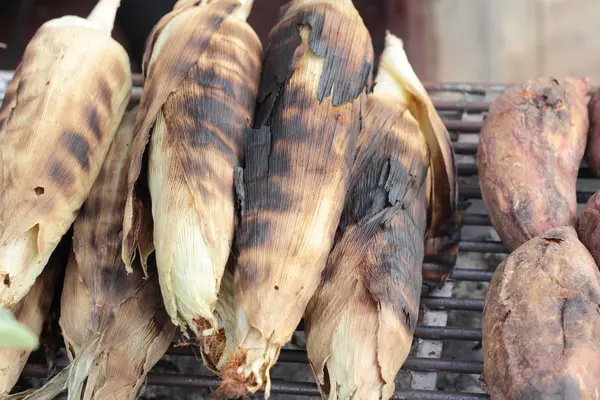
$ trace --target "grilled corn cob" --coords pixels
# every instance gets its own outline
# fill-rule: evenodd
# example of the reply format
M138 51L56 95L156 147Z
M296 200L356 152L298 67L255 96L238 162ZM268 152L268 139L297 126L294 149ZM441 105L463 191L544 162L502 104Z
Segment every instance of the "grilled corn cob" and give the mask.
M19 321L31 331L35 337L39 336L51 305L59 276L63 275L70 248L70 241L64 240L56 249L51 256L45 269L38 277L27 294L11 311ZM6 398L17 381L31 352L22 348L0 348L0 399Z
M198 338L206 366L216 371L226 335L222 330L216 305L224 269L231 252L236 214L233 172L243 159L243 133L251 126L260 77L262 47L258 37L246 22L252 0L214 0L201 2L178 1L174 10L159 22L151 35L145 57L146 80L137 125L129 181L131 190L124 222L123 258L129 264L138 250L143 264L155 245L161 288L166 308L174 323L186 333L190 329ZM154 239L137 236L138 226L149 226L151 221L142 211L149 204L142 204L144 190L151 195ZM148 182L139 179L146 145L149 140Z
M390 399L394 392L394 378L409 353L418 316L425 231L427 222L426 180L429 166L429 151L419 123L411 113L409 103L417 101L391 73L389 60L395 52L403 51L398 39L388 34L385 46L373 93L369 96L364 128L359 137L358 151L351 176L350 185L335 244L322 277L321 283L305 311L305 324L309 360L323 397L331 399Z
M79 209L87 197L96 178L130 96L131 82L129 60L125 51L110 35L119 0L101 0L87 19L71 16L54 19L42 25L25 49L22 61L9 85L0 113L0 306L9 309L17 304L27 293L43 269L56 246L73 222Z
M239 254L235 280L236 324L236 349L222 370L223 380L219 394L226 396L236 396L263 388L267 397L270 389L269 369L276 361L281 347L289 340L301 318L308 301L316 289L329 252L342 209L371 77L373 50L369 34L350 0L294 0L282 9L279 21L270 34L270 44L264 63L255 128L247 134L245 147L246 167L243 171L243 186L239 180L236 187L242 208L240 229L236 235Z
M73 235L73 254L70 258L61 301L61 316L60 323L72 363L62 374L67 374L66 385L48 385L35 395L40 396L67 387L69 399L100 399L109 397L115 399L132 399L136 397L148 371L162 356L171 342L175 329L165 311L159 291L158 278L154 272L147 280L139 263L132 273L127 273L121 258L121 239L120 234L126 197L127 178L136 113L136 109L128 112L123 120L96 181L74 224Z
M428 205L428 226L426 236L426 255L437 259L445 268L442 273L423 272L424 283L438 285L446 280L455 264L460 238L460 224L461 212L458 202L458 191L457 172L454 154L450 138L446 129L425 89L412 68L404 51L402 41L388 33L386 39L387 56L382 58L380 62L389 77L402 85L406 95L412 96L413 100L408 102L409 111L417 121L427 141L431 156L430 167L427 183L429 188L427 193ZM393 84L388 87L394 92L396 85ZM387 86L382 83L382 90Z

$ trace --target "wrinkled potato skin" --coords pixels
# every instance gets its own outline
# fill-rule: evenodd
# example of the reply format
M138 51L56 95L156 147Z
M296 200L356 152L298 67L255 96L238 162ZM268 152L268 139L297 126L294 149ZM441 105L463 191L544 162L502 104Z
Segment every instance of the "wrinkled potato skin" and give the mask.
M484 307L483 326L484 376L492 400L516 399L563 399L576 400L597 399L600 388L600 316L598 310L600 299L600 273L592 257L577 237L573 227L564 227L551 230L529 241L511 254L507 260L498 267L491 282Z
M483 125L478 150L477 160L482 197L491 219L503 242L512 250L528 240L552 228L577 225L576 178L585 149L589 124L585 97L589 86L587 79L569 78L558 80L551 78L541 78L507 90L492 103L488 117Z
M600 192L597 192L589 199L584 208L579 219L578 233L580 241L584 244L593 257L597 265L600 265Z
M586 161L591 170L593 171L596 176L600 177L600 88L595 91L590 100L588 107L590 126L585 156Z

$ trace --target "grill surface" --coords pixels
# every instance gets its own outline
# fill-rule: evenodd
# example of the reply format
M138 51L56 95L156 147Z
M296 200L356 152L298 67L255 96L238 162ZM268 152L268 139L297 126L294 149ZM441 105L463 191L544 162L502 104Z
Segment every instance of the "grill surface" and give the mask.
M410 374L409 384L405 388L397 384L396 399L429 400L465 400L488 399L487 395L477 388L470 390L478 393L440 391L440 377L444 374L470 374L476 380L482 372L481 352L471 352L477 356L463 354L446 356L454 346L463 349L467 341L476 350L481 340L480 314L483 308L485 290L477 291L478 295L465 292L458 296L457 286L478 283L486 289L494 271L482 260L487 257L498 260L508 252L505 246L497 240L490 240L494 233L480 200L481 194L477 183L475 159L478 134L490 102L505 89L504 85L453 83L427 83L426 87L430 93L451 134L456 152L460 179L460 199L471 203L464 217L459 258L451 278L442 288L430 292L421 299L421 315L411 355L402 368ZM214 389L219 381L214 376L151 372L148 377L147 385L201 389ZM315 383L273 379L272 398L283 395L319 396ZM591 172L584 164L580 170L580 180L578 184L578 203L584 203L598 188L597 181L586 182L585 178L592 177ZM279 364L308 364L305 351L286 349L281 352ZM23 371L23 377L48 377L48 367L42 364L28 364ZM173 345L166 354L177 357L196 356L193 348ZM447 326L448 320L462 320L451 316L466 312L469 316L462 318L472 326ZM0 70L0 100L4 93L5 85L11 74ZM134 76L135 87L133 101L139 101L141 76ZM472 253L488 253L478 262L467 262ZM424 269L435 271L438 265L426 263ZM501 256L489 256L494 252Z

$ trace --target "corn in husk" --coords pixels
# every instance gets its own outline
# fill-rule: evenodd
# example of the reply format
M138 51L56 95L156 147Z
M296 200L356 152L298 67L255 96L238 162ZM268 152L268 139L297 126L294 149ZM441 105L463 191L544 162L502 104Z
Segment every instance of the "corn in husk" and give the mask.
M418 101L392 73L389 61L396 52L403 51L401 41L388 34L373 93L369 97L364 129L359 136L359 145L344 209L338 229L338 234L319 287L305 311L305 325L309 360L323 397L331 399L390 399L394 392L394 378L408 355L418 317L422 280L422 264L424 253L424 238L427 221L427 178L430 159L428 146L419 121L410 113L411 103Z
M237 396L264 388L267 397L270 389L269 369L276 362L280 349L291 337L310 298L316 289L329 252L342 209L371 77L373 51L370 36L350 0L294 0L282 8L279 21L270 34L270 44L264 63L255 128L247 134L245 147L246 165L243 174L243 184L235 185L242 205L242 222L236 238L239 253L235 282L236 322L236 339L238 346L222 370L223 380L219 394L226 396Z
M110 36L119 0L101 0L87 19L71 16L54 19L42 25L27 46L22 59L8 88L0 113L0 307L11 308L25 296L46 264L61 238L72 224L96 178L129 99L131 88L131 74L127 52Z
M440 266L444 267L441 273L423 272L424 282L430 285L440 285L448 278L455 264L460 238L460 221L462 213L458 203L458 192L457 169L450 137L428 94L412 68L403 47L401 40L388 33L386 39L387 56L381 58L380 64L387 72L388 80L395 80L396 84L386 85L383 80L384 76L380 77L382 90L388 86L393 92L399 83L407 96L411 96L412 100L408 102L409 111L417 121L420 129L424 135L431 153L429 174L427 179L428 219L428 226L426 236L426 255L439 262Z
M135 109L126 114L119 129L96 181L73 226L73 251L69 260L61 301L61 314L60 323L71 363L62 373L30 398L39 398L68 388L68 399L136 399L148 371L164 354L171 342L175 330L164 308L155 271L146 279L138 261L132 273L127 272L121 257L122 242L120 235L126 198L127 178L136 113Z
M123 256L128 264L138 252L143 264L155 246L157 264L165 306L174 323L187 333L188 329L197 336L206 366L216 371L224 349L226 336L216 308L223 273L231 252L236 214L233 170L243 161L243 131L251 126L260 77L262 47L259 38L246 22L252 0L213 0L201 2L179 1L173 10L158 23L149 39L144 65L146 79L137 123L133 157L129 177L130 191L124 223L124 239ZM149 140L148 184L139 176L144 166L142 160ZM153 218L153 239L138 233L141 226L150 226ZM142 202L149 191L152 204L152 215L148 216L148 204Z
M22 325L26 326L36 339L41 333L53 300L58 280L64 273L70 247L70 241L61 242L51 256L45 269L38 277L26 296L15 306L10 311ZM9 393L17 381L30 355L30 350L19 347L13 348L0 348L0 399L7 398Z

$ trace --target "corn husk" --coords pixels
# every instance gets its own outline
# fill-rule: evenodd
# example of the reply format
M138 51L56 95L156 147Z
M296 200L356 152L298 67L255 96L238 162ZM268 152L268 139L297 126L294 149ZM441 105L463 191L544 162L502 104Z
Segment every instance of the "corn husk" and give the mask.
M243 161L243 131L251 126L260 77L262 47L259 38L246 22L252 1L214 0L209 2L178 2L174 10L158 23L149 39L144 66L146 78L137 124L129 181L131 190L124 222L124 239L123 256L128 264L139 254L143 264L155 246L161 288L166 308L172 320L186 335L190 331L197 336L206 366L217 372L227 335L224 331L216 305L225 267L230 256L236 215L233 170ZM139 226L151 226L153 221L153 239L138 234ZM148 181L144 182L143 159L148 141ZM149 204L142 202L149 191L151 199L151 217L147 212Z
M422 262L424 254L424 238L427 221L427 178L429 167L429 149L418 122L409 109L410 97L406 95L402 83L390 78L389 64L381 63L373 93L369 96L364 128L359 137L359 145L344 209L341 219L335 244L322 277L321 283L305 312L305 328L309 360L323 398L332 399L390 399L394 393L394 378L408 355L418 317L422 280ZM386 47L382 56L384 60L394 48Z
M369 34L350 0L295 0L282 8L279 21L269 35L270 44L265 57L255 128L245 138L246 167L243 171L244 184L236 186L242 205L242 222L236 238L239 253L235 279L236 325L236 349L222 370L223 380L219 393L226 397L238 396L264 388L267 398L270 390L269 368L276 362L281 346L288 342L301 318L307 303L317 287L321 273L325 265L342 209L368 89L370 85L373 51Z
M404 50L402 40L387 32L385 42L386 53L382 53L380 64L387 74L379 76L382 88L389 87L393 92L398 84L402 86L410 112L417 121L426 139L431 155L430 169L428 179L428 223L426 249L426 255L436 259L445 268L442 273L424 272L424 280L429 284L439 285L446 280L455 264L460 238L460 226L461 212L458 202L458 192L457 169L450 137L431 100L422 84L412 68ZM387 85L388 81L394 81L398 83Z
M16 305L27 293L43 269L56 246L73 222L96 178L129 99L131 88L131 76L128 56L124 49L110 37L118 0L101 0L88 19L67 16L49 21L41 26L27 46L22 59L8 88L0 113L0 306L9 309Z
M26 296L12 309L10 315L15 317L33 336L37 343L51 306L59 277L64 273L70 247L70 242L66 241L58 246L50 258L48 264L44 270L38 277ZM0 351L0 399L7 398L9 393L17 381L32 349L23 347L7 348L2 347Z
M68 264L61 302L61 314L60 323L71 363L59 376L30 397L40 398L67 388L69 399L132 399L136 398L150 368L163 356L171 342L175 329L166 313L159 290L158 279L153 270L147 280L138 261L132 273L128 273L121 258L121 231L126 194L127 176L126 172L129 165L134 126L137 108L126 114L90 194L74 224L73 251Z

